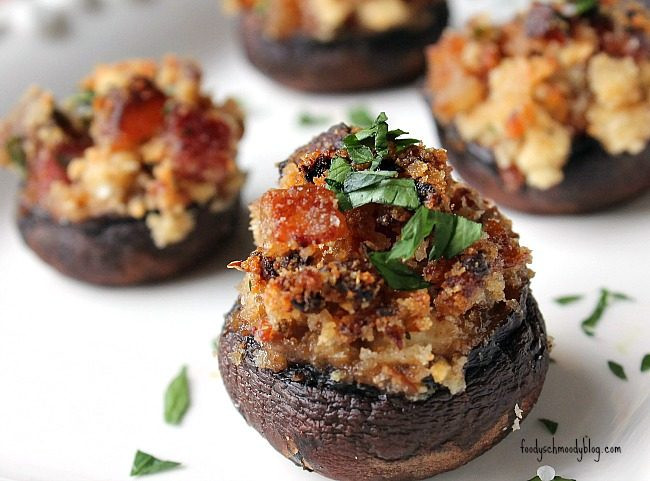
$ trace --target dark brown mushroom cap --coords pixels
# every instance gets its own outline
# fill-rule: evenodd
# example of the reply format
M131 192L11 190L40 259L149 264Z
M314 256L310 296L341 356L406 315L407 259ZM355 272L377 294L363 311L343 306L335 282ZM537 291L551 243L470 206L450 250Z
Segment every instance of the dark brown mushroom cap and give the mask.
M521 293L520 308L505 319L487 342L471 351L466 367L466 391L452 396L447 389L432 383L432 393L424 400L412 401L401 395L385 393L370 387L332 382L328 373L305 365L293 365L278 373L256 367L255 360L260 345L252 338L230 330L230 318L237 315L237 307L230 313L220 339L219 363L225 386L235 405L250 425L260 432L275 448L298 465L338 480L418 480L459 467L484 452L508 434L515 419L514 407L517 402L526 415L537 400L548 368L549 354L544 322L535 300L526 287Z
M143 219L103 217L76 223L60 223L43 210L23 207L19 208L17 223L24 240L40 258L65 275L90 283L114 286L131 285L165 280L187 270L218 252L221 241L232 232L240 213L240 202L238 196L224 211L211 212L208 207L192 208L196 223L194 228L183 241L160 249L153 242L150 231Z
M446 1L438 0L430 8L432 23L425 28L413 30L401 29L373 35L354 34L328 42L322 42L303 36L298 35L278 41L263 36L261 18L253 11L243 13L241 23L241 36L247 56L251 63L266 75L283 84L299 90L328 92L373 89L408 82L421 75L425 67L424 48L438 39L448 20L449 12Z
M464 180L496 203L517 210L539 214L573 214L599 210L627 201L639 196L650 189L650 143L638 155L627 154L613 155L608 153L598 141L586 135L574 138L572 143L570 156L564 169L564 181L546 191L526 186L516 190L509 189L499 174L492 151L473 142L466 142L461 138L457 129L453 124L445 125L436 120L437 130L443 147L448 150L449 161Z

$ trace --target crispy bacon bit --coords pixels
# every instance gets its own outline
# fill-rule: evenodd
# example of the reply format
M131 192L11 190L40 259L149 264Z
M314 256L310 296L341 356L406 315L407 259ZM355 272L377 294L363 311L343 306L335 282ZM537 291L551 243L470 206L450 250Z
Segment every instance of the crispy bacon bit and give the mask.
M180 176L197 181L221 182L226 174L226 167L231 158L232 129L224 120L207 111L178 104L170 113L167 127L168 133L168 139L174 155L174 169Z
M343 238L350 234L344 215L338 210L334 194L327 189L313 185L304 185L282 190L272 190L263 195L260 201L260 216L262 224L263 235L264 239L272 239L278 242L303 246L328 242Z
M97 118L98 128L101 134L109 138L114 149L121 150L127 150L135 147L148 139L161 129L164 119L164 108L166 97L149 78L137 77L132 80L127 91L113 90L105 97L95 100L99 103L97 111L101 112L104 106L108 107L107 113Z

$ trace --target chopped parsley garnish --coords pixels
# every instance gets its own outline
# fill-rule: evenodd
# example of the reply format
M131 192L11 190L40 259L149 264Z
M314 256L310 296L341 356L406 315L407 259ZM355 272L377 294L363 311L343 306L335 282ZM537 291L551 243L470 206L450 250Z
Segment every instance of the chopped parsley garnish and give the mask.
M611 372L617 377L623 380L627 380L627 377L624 370L623 366L613 361L608 361L608 366Z
M430 260L438 259L442 257L449 258L454 257L478 240L481 236L482 232L482 225L478 223L457 215L440 212L435 212L434 217L436 238L434 246L429 255Z
M430 285L419 275L400 261L390 260L390 251L388 252L373 252L369 253L369 257L372 263L386 281L390 287L396 290L414 290L426 288Z
M365 106L356 106L349 110L348 115L350 123L364 128L373 125L373 117Z
M539 418L538 421L545 426L549 433L553 435L557 433L558 423L554 421L547 419L543 418Z
M576 294L574 295L569 295L557 297L553 300L558 304L563 305L566 305L574 303L580 300L584 297L582 294Z
M625 294L611 291L605 288L601 288L598 301L593 311L586 319L582 321L581 325L583 332L589 336L593 336L595 334L595 330L605 311L610 304L612 300L624 300L631 301L634 299Z
M187 376L187 369L184 365L179 374L170 382L165 393L164 419L167 423L176 425L180 424L190 405L190 399L189 384Z
M643 358L641 363L641 367L640 368L641 372L645 372L649 370L650 370L650 354L646 354Z
M574 0L575 11L576 15L582 15L598 7L598 0Z
M301 112L298 117L298 124L301 126L314 126L326 124L330 121L329 117L322 115L316 115L309 112Z
M421 204L413 179L398 177L399 173L394 170L380 170L381 164L388 156L391 141L398 151L420 142L418 139L398 139L409 132L400 130L389 130L386 115L382 112L370 126L346 137L343 141L349 160L343 157L334 157L325 181L327 185L337 196L339 209L343 211L370 203L378 203L406 208L416 212L402 228L401 237L388 252L371 252L368 257L391 288L398 290L412 290L426 288L430 284L403 262L413 258L418 247L434 232L433 242L429 254L429 260L454 257L478 240L482 234L482 225L454 214L430 210Z
M181 463L172 461L161 460L147 453L138 450L135 456L130 474L132 476L139 476L153 474L174 469L181 465Z
M344 186L345 179L352 173L352 169L349 163L341 157L335 157L332 161L326 180L326 182L330 189L336 191L342 191Z
M348 193L381 183L381 181L387 178L394 178L398 176L397 171L356 171L348 174L343 183L344 191Z
M6 143L6 150L12 164L18 170L23 174L26 172L27 164L27 157L22 145L22 137L14 136L9 139Z
M418 207L420 203L414 183L412 179L393 179L390 178L382 180L378 183L364 188L352 191L346 193L350 201L352 207L355 208L370 203L378 203L402 207L409 209L414 209Z

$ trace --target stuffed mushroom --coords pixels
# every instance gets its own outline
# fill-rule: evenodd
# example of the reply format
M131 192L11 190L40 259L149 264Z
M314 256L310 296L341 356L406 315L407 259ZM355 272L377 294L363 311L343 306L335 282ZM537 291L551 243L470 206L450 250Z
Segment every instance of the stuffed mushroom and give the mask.
M343 91L379 88L412 80L424 71L424 47L438 38L448 19L448 8L444 0L232 0L228 3L241 13L241 36L248 59L261 71L274 79L293 88L311 91Z
M30 88L0 127L0 163L21 172L23 180L18 203L18 226L25 241L44 261L65 274L87 282L109 285L124 285L162 280L177 274L217 251L225 236L230 233L238 216L239 194L244 177L235 162L238 141L243 134L243 116L234 101L216 104L200 90L201 71L193 62L170 56L158 63L148 60L132 60L99 67L81 83L80 91L61 104L56 103L52 94L37 87Z
M537 213L576 213L601 209L637 196L650 189L650 17L648 9L639 3L625 0L601 1L537 3L508 23L496 26L481 18L474 19L462 31L450 30L428 52L428 72L427 92L443 146L448 149L451 162L465 180L499 203L512 208Z
M363 130L341 124L318 136L280 165L280 188L268 190L252 207L251 224L257 248L247 259L229 265L245 273L235 305L227 315L218 350L220 369L227 390L242 416L280 452L299 466L338 480L416 480L458 467L479 455L508 434L531 409L541 391L549 361L549 348L542 317L530 289L530 251L520 245L508 219L470 188L453 180L444 150L429 149L400 130L390 130L382 114L372 127Z

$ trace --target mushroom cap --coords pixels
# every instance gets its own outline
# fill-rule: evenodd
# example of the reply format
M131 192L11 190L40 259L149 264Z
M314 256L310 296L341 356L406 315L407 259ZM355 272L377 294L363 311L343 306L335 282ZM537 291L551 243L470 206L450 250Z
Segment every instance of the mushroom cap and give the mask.
M263 435L278 451L298 465L334 479L345 481L378 480L419 480L461 466L490 448L509 433L516 417L514 408L517 403L526 416L540 394L549 363L549 351L543 318L529 289L525 287L521 292L519 308L504 318L489 339L469 352L465 371L466 391L452 396L446 388L431 382L432 391L425 399L411 400L402 395L383 392L373 387L333 382L327 372L308 365L293 364L279 372L258 368L255 360L261 346L251 337L231 329L231 319L238 314L238 302L228 315L221 335L218 356L221 373L227 390L237 408L251 426Z
M65 275L94 284L120 286L147 283L165 280L191 268L219 251L219 247L224 238L232 232L240 215L240 201L239 195L223 210L214 213L206 206L191 208L195 218L195 226L184 240L161 249L155 245L144 219L105 216L80 222L59 222L43 209L20 206L17 221L20 232L24 240L41 259Z
M493 199L497 204L517 210L539 214L574 214L600 210L630 200L641 195L650 189L650 143L638 154L625 154L613 155L608 153L598 141L587 135L575 137L572 142L570 155L563 170L564 178L560 184L545 190L525 186L517 190L508 189L499 173L493 151L474 142L464 142L453 123L445 125L435 119L437 130L443 147L447 149L449 161L464 180L482 193L485 197Z
M420 76L425 69L424 48L438 39L449 18L447 1L441 0L433 3L431 7L431 23L424 28L391 30L385 33L367 35L353 34L325 42L299 35L281 40L268 39L263 33L262 21L254 11L243 12L241 20L241 38L249 61L262 72L273 79L294 89L321 92L348 91L374 89L408 82Z

